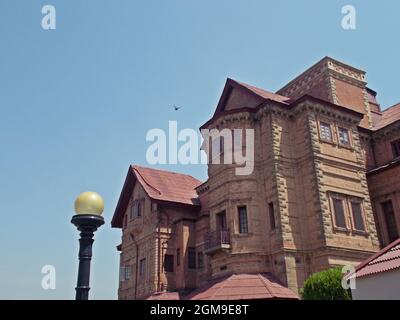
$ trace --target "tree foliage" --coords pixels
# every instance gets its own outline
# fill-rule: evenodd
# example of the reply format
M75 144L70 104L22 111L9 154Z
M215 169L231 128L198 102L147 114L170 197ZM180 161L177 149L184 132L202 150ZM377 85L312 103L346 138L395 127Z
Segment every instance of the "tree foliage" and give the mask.
M305 281L304 286L301 292L303 299L308 300L352 300L351 291L343 288L342 285L342 274L340 268L335 268L319 272L312 275Z

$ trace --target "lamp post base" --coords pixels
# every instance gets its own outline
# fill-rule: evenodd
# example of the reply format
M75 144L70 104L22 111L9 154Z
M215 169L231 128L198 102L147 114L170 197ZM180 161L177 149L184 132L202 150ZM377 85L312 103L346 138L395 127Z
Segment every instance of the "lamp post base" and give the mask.
M81 214L73 216L71 221L77 228L80 232L79 264L78 277L76 291L76 300L88 300L88 296L90 288L89 286L90 274L90 266L92 254L92 245L94 241L93 239L94 233L100 226L104 224L104 217L97 215L92 215Z

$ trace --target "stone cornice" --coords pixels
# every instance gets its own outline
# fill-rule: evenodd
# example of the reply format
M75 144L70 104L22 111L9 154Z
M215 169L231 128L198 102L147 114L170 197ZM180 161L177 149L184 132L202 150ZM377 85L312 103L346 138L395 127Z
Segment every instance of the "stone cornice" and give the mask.
M277 91L278 94L291 97L296 96L296 94L304 88L308 87L324 74L326 78L333 77L363 87L366 85L365 72L336 60L329 57L326 57L321 60L312 66L286 85L281 89Z

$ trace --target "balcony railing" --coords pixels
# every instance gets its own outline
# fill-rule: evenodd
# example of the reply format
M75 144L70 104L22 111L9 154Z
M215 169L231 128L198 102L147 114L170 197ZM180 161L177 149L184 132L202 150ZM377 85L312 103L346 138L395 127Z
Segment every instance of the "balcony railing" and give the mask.
M223 230L210 231L206 233L205 238L205 252L208 253L218 250L223 249L229 249L231 244L230 239L230 234L229 229L221 229Z

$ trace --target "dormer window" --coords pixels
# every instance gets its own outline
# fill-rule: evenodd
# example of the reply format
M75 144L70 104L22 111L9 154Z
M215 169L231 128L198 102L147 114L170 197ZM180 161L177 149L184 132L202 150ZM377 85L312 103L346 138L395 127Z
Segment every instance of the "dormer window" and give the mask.
M330 124L326 122L320 122L320 133L321 139L325 141L332 142L332 133Z

